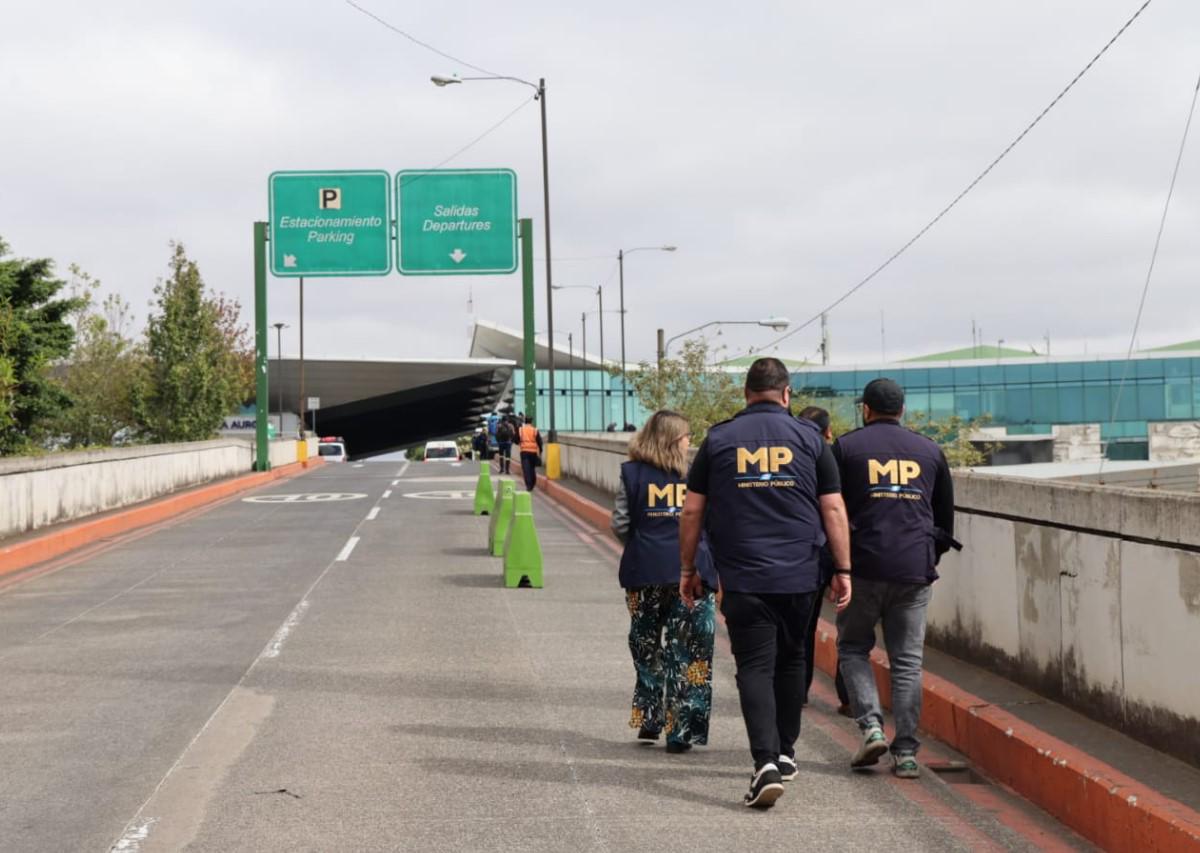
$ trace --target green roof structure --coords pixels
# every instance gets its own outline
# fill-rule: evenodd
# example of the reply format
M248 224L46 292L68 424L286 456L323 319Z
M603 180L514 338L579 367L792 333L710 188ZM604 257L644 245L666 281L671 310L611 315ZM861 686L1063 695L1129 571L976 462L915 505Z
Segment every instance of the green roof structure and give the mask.
M968 347L901 360L905 363L941 361L955 361L977 359L986 359L990 360L1010 358L1028 358L1038 356L1034 352L990 345L981 345L973 347Z
M764 357L763 355L748 355L720 362L720 367L733 368L749 368L752 363L759 358ZM811 366L807 360L800 358L793 358L781 356L774 356L779 358L790 371L800 367Z
M1153 348L1145 351L1148 352L1163 352L1200 350L1200 340L1194 340L1192 341L1184 342L1171 345Z

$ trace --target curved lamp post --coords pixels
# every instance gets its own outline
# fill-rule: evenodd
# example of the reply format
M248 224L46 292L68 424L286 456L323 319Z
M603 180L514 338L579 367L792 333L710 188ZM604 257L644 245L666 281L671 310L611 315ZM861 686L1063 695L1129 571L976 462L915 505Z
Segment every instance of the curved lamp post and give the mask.
M666 359L670 344L676 340L713 326L728 325L751 325L768 328L778 332L784 331L790 326L790 321L786 318L773 318L751 321L711 321L676 335L663 342L663 329L658 329L658 365L661 370L662 361Z
M493 76L463 77L439 75L433 75L430 79L433 84L440 87L471 81L486 81L497 80L519 83L535 90L535 97L540 103L544 214L546 292L547 308L547 326L551 340L553 336L553 320L551 242L546 105L546 87L544 78L540 78L536 84L518 77L497 75ZM548 438L551 443L556 442L555 409L555 364L554 349L551 345L549 356L549 431Z

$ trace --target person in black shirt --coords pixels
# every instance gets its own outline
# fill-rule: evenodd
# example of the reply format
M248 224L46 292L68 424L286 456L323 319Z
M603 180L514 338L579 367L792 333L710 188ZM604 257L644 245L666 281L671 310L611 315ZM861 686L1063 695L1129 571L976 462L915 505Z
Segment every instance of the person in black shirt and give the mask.
M814 423L790 416L790 376L778 358L760 358L751 365L745 383L746 408L731 419L711 427L689 471L688 492L680 525L681 595L689 605L702 596L703 585L696 567L697 547L704 527L723 592L722 607L736 664L739 696L754 762L750 789L743 801L747 806L770 807L784 790L781 783L798 775L794 746L799 735L804 689L807 628L819 582L819 553L827 538L836 564L832 585L840 610L850 601L848 525L835 461Z
M814 651L817 631L821 613L821 599L828 589L834 576L833 558L827 545L822 548L820 556L820 585L810 618L807 636L808 643L806 661L805 704L808 705L808 696L815 674L815 658ZM830 413L826 409L815 406L808 406L799 413L798 417L813 421L818 427L827 444L833 441ZM844 716L850 716L849 698L841 673L837 671L835 677L835 688L839 700L838 713Z
M953 538L954 514L953 482L943 452L931 439L902 427L904 392L896 382L882 377L867 384L862 396L864 427L839 437L832 448L838 462L845 501L853 533L851 551L854 567L855 600L837 616L839 668L849 690L853 713L864 738L850 765L855 768L876 764L890 747L883 733L883 716L869 654L876 643L875 626L881 621L889 663L892 709L897 730L890 748L896 777L917 778L921 772L915 757L920 744L916 736L922 702L922 666L927 607L941 554L951 547L962 548Z

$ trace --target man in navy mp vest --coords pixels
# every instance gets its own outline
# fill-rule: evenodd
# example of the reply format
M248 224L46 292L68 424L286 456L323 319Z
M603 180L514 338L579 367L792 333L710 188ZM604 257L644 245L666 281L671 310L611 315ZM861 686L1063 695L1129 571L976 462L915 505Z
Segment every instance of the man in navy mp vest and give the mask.
M709 546L723 591L722 606L736 664L739 696L755 767L744 804L761 808L772 806L783 791L782 782L797 776L794 748L799 735L805 688L806 629L820 581L819 553L827 538L834 561L833 595L840 611L851 599L848 524L836 463L816 424L790 414L790 377L782 361L761 357L750 366L745 383L746 407L732 419L712 426L692 465L680 528L681 573L680 594L689 604L703 593L695 562L702 527L707 531Z
M889 747L882 729L883 717L869 654L875 643L875 626L882 620L884 641L890 663L891 699L897 732L891 747L894 774L902 779L919 777L917 728L922 706L921 678L927 607L939 557L951 547L962 548L953 538L954 512L953 485L945 456L935 442L900 425L905 399L901 386L885 377L867 384L861 399L865 426L840 437L833 446L853 535L851 544L855 590L854 600L837 617L839 666L850 695L851 707L864 738L850 765L857 768L876 764Z

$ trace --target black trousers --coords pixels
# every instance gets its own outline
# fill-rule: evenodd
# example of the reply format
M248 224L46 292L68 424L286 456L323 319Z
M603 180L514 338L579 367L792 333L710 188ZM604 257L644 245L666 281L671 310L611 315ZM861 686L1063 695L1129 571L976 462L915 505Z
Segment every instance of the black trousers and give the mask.
M538 454L534 453L522 452L520 456L524 481L527 490L532 491L536 485L537 473L536 471L538 458Z
M815 657L814 653L816 636L824 595L830 584L826 581L819 590L814 600L807 635L807 644L805 690L805 703L807 704L808 696L814 676L815 666ZM850 705L849 696L839 668L837 668L835 678L835 688L841 705Z
M816 592L797 594L754 594L725 590L721 609L726 622L737 671L736 678L742 712L756 769L769 762L775 763L780 755L794 756L794 748L800 732L802 708L806 693L805 670L808 629Z

